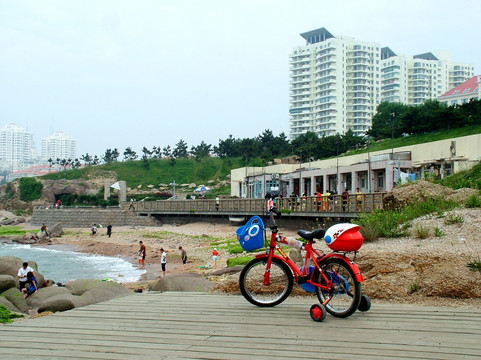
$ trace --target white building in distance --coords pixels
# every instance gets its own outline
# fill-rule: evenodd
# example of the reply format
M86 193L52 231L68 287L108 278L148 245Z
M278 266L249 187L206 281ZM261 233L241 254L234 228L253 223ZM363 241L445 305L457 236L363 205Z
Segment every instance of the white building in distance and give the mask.
M59 159L75 159L77 151L76 142L73 138L60 131L46 138L42 139L42 150L41 154L42 160L47 161L50 159L54 160Z
M310 131L320 136L343 134L350 129L356 135L364 135L371 126L371 120L380 102L386 101L417 105L428 99L436 99L449 89L462 83L474 75L474 65L453 63L449 53L444 52L428 53L416 55L398 55L387 47L381 47L379 43L362 41L342 36L336 37L324 28L300 34L306 41L306 45L295 47L290 55L290 103L289 107L291 139Z
M28 166L30 166L35 157L34 145L33 143L32 134L26 131L27 130L12 123L0 129L0 159L7 168L3 169L11 172L20 170Z

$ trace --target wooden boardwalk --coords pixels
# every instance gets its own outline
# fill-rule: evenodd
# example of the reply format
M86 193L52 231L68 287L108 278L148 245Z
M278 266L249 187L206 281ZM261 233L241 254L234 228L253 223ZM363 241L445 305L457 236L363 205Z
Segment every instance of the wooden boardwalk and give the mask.
M0 359L171 359L178 358L201 359L301 359L387 359L479 359L481 355L481 309L434 308L403 305L379 305L374 302L371 311L364 313L357 312L347 319L339 319L328 315L325 321L320 323L310 320L309 307L315 303L315 297L290 298L284 303L274 308L258 308L236 295L211 295L195 293L157 293L152 292L133 295L53 315L0 326Z

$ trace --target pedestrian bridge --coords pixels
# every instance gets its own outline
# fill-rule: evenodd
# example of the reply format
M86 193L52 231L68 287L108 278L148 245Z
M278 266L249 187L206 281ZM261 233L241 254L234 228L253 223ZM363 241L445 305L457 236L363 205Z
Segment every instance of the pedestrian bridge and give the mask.
M340 195L317 197L313 196L300 198L277 198L275 204L282 215L296 218L317 218L322 217L345 218L357 218L360 213L370 213L376 209L382 209L385 192L378 192L374 193L365 193L357 195L353 194L346 197ZM209 199L140 201L134 203L132 211L136 212L140 215L204 215L237 217L252 216L266 213L266 199L223 199L217 200ZM122 210L128 210L130 206L128 202L122 204Z

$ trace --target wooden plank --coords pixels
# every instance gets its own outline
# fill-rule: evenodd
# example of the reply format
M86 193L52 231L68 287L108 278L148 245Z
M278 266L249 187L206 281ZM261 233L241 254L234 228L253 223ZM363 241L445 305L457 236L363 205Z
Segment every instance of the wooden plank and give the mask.
M346 319L338 319L328 315L323 323L312 322L308 310L315 301L314 297L292 298L275 308L258 308L246 302L241 296L223 295L209 295L197 293L155 293L151 292L129 296L46 317L0 326L0 358L22 359L24 347L19 338L35 339L31 342L39 358L60 358L67 352L73 358L170 358L241 358L250 357L270 359L275 358L320 358L344 359L350 357L369 359L383 358L436 359L477 358L480 352L478 341L481 331L478 321L481 310L466 309L426 308L397 305L374 305L369 313L357 313Z

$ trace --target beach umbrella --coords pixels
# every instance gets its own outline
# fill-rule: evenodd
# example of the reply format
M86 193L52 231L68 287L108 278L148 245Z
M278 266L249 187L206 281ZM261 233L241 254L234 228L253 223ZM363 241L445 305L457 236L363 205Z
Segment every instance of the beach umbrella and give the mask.
M211 191L212 190L208 187L203 185L201 185L194 190L194 191L198 193Z

